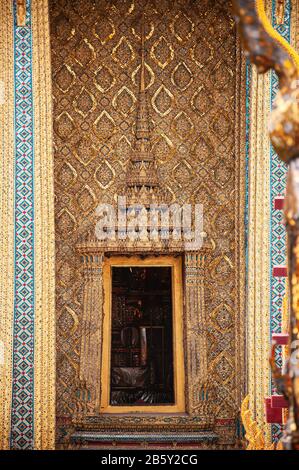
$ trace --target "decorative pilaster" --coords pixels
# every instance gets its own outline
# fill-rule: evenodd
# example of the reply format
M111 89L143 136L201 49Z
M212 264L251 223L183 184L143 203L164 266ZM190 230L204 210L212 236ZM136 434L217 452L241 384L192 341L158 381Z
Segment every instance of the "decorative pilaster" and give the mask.
M264 398L268 395L270 386L270 367L269 363L270 345L270 251L269 241L270 221L270 144L267 132L270 109L270 74L258 76L254 67L252 71L251 92L250 133L249 180L248 252L247 303L247 352L248 374L248 387L250 408L253 414L253 419L257 421L259 428L266 434L266 442L271 442L270 426L265 423L264 408Z
M48 0L31 0L32 54L33 107L34 115L34 196L35 218L35 316L35 335L34 339L35 353L34 386L34 448L43 450L55 448L55 407L56 385L56 371L55 296L55 242L54 219L54 188L52 116L52 91L49 24Z
M83 296L82 331L80 361L80 371L79 373L80 385L88 394L86 406L88 412L97 413L100 405L101 381L101 351L102 335L103 313L103 283L102 274L103 254L97 254L93 255L87 254L82 255L84 281L83 290Z
M189 252L185 254L185 284L186 314L185 321L186 335L187 363L186 372L187 386L190 391L186 396L189 396L188 411L193 414L200 414L204 412L203 408L202 391L207 385L207 374L208 370L207 357L207 336L204 292L205 266L205 261L207 254L204 250L201 252Z

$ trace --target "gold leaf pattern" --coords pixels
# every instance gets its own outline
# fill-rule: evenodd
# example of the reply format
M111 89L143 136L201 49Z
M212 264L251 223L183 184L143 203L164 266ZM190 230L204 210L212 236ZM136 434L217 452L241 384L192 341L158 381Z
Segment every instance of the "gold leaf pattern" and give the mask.
M155 75L151 67L146 63L145 64L145 90L147 90L154 84L155 80ZM140 64L139 64L132 74L132 81L136 87L138 85L140 77L140 71L141 67Z
M191 84L193 80L193 77L191 71L185 63L186 62L179 62L181 63L177 64L172 73L172 83L176 86L182 91L185 91Z
M153 144L152 149L158 161L163 164L165 162L170 160L174 155L176 150L172 142L167 135L162 132L160 134Z
M77 174L75 170L69 162L63 162L58 172L57 180L64 188L68 188L72 186L73 185L77 178Z
M94 82L96 87L102 92L100 93L105 93L109 91L113 86L115 83L115 78L112 73L110 69L106 66L100 66L98 70L97 70L95 74L95 78Z
M77 201L80 208L83 212L84 215L87 215L91 210L95 208L97 201L96 202L96 197L94 193L90 187L86 184L77 196Z
M122 36L117 45L113 48L111 56L120 66L123 69L127 67L130 63L134 61L135 57L134 51L130 43L126 37Z
M164 84L162 84L156 91L152 99L152 105L155 111L162 117L164 117L168 115L171 111L173 103L174 97L170 91L166 88Z
M213 107L213 101L211 96L210 95L205 89L203 85L201 85L196 91L193 95L191 99L191 105L194 111L195 111L202 117L209 113L210 111Z
M180 11L175 17L173 22L171 24L171 30L174 35L179 42L185 42L190 39L192 34L194 31L194 24L191 20L185 13Z
M102 141L106 141L110 139L115 132L115 123L113 119L110 115L106 110L103 110L96 120L94 122L93 127L96 134L98 138Z
M108 41L112 40L115 35L115 27L111 19L105 16L102 16L96 23L93 30L94 34L99 40L102 45L105 45Z
M115 172L112 166L105 160L105 161L100 164L97 168L95 172L95 179L96 181L102 189L106 189L110 187L113 182L115 176Z
M119 111L123 116L123 117L127 117L134 109L134 105L136 101L136 98L132 91L130 90L124 85L124 86L120 88L116 94L114 96L112 100L112 104L115 110Z
M183 111L179 112L173 121L173 127L177 135L181 140L185 140L190 137L190 136L194 129L194 125L189 116Z
M79 94L76 98L73 103L74 108L81 116L86 117L88 113L92 112L95 108L96 106L96 102L94 96L87 90L83 87L82 88Z
M81 138L77 145L74 152L75 155L81 163L85 166L89 165L98 155L99 153L96 147L92 144L91 144L89 140L85 138Z
M71 136L75 129L75 126L73 120L69 114L67 113L69 112L63 111L57 118L54 123L54 128L61 139L66 140Z
M163 69L165 69L170 63L174 58L174 51L172 45L163 37L165 36L161 36L153 45L151 49L151 58L155 61L157 65Z
M63 65L58 71L55 76L55 83L63 93L67 93L76 80L76 76L72 69L68 65L64 64Z
M76 222L75 218L71 212L66 208L63 208L60 212L57 217L57 224L56 224L59 231L69 235L74 231L76 226Z
M93 47L90 42L88 42L86 38L79 44L75 51L75 59L81 66L85 67L91 63L95 58L95 52Z

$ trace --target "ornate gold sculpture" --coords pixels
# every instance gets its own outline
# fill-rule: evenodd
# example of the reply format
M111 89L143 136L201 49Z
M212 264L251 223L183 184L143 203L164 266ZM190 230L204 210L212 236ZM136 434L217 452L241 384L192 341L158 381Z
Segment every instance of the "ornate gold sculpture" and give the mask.
M275 448L275 444L268 446L266 445L265 440L263 433L258 426L257 422L252 418L251 412L249 408L249 394L244 399L241 406L241 417L242 421L245 431L245 438L248 442L246 449L249 450L272 450Z
M26 0L17 0L17 26L25 26L26 24Z
M281 392L288 397L290 404L290 412L283 443L287 449L299 449L299 369L298 365L299 351L298 343L299 335L299 100L299 88L298 84L299 72L299 55L279 35L272 27L265 13L263 0L233 0L234 10L244 44L252 62L258 67L258 71L263 73L273 68L278 75L280 88L275 101L271 115L269 131L272 144L280 158L289 165L287 188L284 207L288 236L289 273L291 308L291 345L293 349L286 374L282 376L275 364L274 353L272 353L271 362L274 377Z
M285 0L277 0L276 5L276 20L278 24L282 24L284 23L285 7Z
M251 412L249 408L249 394L244 399L241 405L241 417L245 432L245 438L248 442L246 450L283 450L281 440L277 443L272 443L271 445L267 445L263 433L259 427L257 423L252 417Z

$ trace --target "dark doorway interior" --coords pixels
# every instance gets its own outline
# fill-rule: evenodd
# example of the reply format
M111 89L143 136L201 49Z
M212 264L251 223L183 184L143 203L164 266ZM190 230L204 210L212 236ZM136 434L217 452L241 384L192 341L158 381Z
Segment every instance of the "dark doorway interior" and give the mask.
M172 284L171 267L135 267L112 267L112 316L110 404L116 406L132 405L137 406L168 404L174 404L173 348L172 295Z

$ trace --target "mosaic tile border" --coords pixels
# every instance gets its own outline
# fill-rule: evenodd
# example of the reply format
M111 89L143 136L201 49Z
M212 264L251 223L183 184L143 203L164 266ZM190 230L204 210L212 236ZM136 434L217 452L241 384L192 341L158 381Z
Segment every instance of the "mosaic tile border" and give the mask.
M14 4L14 76L15 98L15 171L14 177L15 193L15 241L14 306L13 369L12 407L11 428L11 449L31 449L34 445L34 306L35 302L34 291L34 139L33 135L34 129L33 102L32 69L31 7L31 0L26 1L27 11L26 26L18 28L16 20L16 0Z
M270 299L270 304L271 308L270 315L270 339L273 333L281 332L282 314L282 304L283 298L286 292L286 278L282 277L274 276L273 269L277 266L286 266L287 262L286 255L286 235L283 217L283 210L275 209L274 202L277 197L283 197L286 183L287 166L279 159L272 146L270 148L270 189L271 206L270 229L270 274L271 278ZM285 4L285 15L283 24L277 24L275 16L277 0L272 0L272 24L277 32L290 43L291 36L291 0L287 0ZM278 78L272 70L271 75L271 107L278 90ZM275 442L281 438L282 426L274 424L272 426L272 438ZM277 355L277 366L282 367L282 356L280 350ZM275 393L276 389L272 380L271 387L271 394Z

